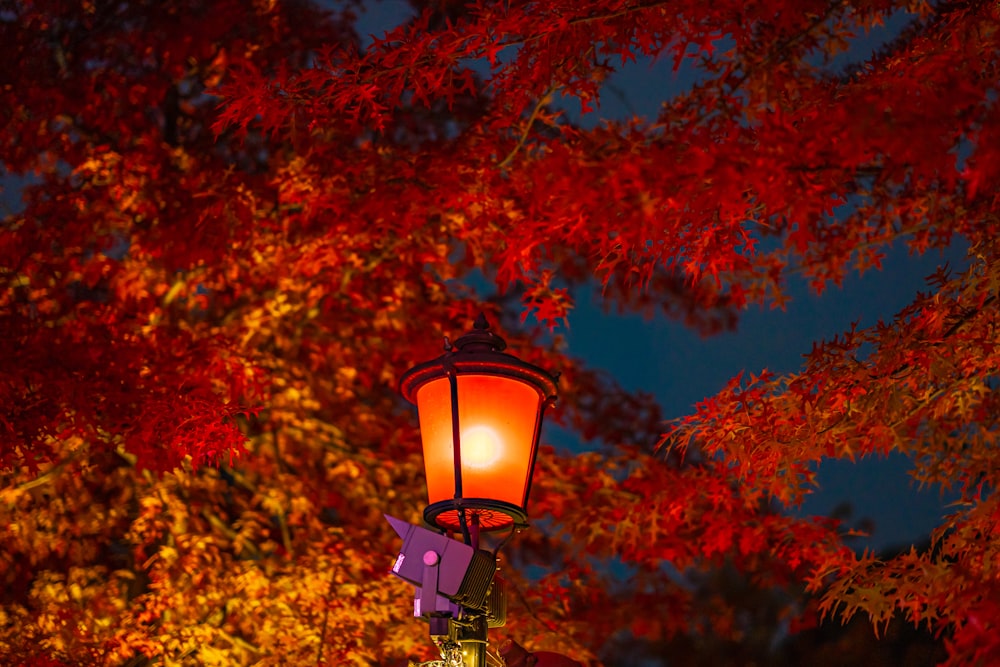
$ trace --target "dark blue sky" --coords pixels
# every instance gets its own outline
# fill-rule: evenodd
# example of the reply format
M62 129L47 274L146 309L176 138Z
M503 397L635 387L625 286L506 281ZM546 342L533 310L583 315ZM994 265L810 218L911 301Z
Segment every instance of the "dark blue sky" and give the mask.
M721 390L728 380L743 371L756 374L765 368L776 373L796 372L815 341L826 340L849 329L853 321L863 327L889 320L926 287L925 278L946 261L954 267L965 263L965 248L955 247L945 254L910 255L903 249L890 250L881 270L850 276L841 288L831 287L818 297L804 284L790 284L791 301L785 311L751 308L743 313L737 331L705 339L681 325L659 318L648 322L637 316L605 315L596 298L580 295L567 333L571 353L613 373L626 388L648 391L657 397L668 419L692 412L694 403ZM909 461L900 455L856 461L826 460L818 469L819 488L800 510L807 514L828 514L845 501L852 505L851 523L866 517L875 523L870 537L856 540L856 547L882 549L908 545L924 539L939 522L951 499L943 496L938 488L919 490L908 474ZM655 116L664 98L691 86L698 75L688 67L675 74L669 62L633 62L609 78L597 117ZM830 66L837 69L868 58L907 24L911 17L900 12L876 33L858 36L850 50L839 56Z
M848 278L842 288L831 288L818 297L801 285L792 285L792 299L784 311L751 307L743 313L736 331L705 338L681 325L661 317L648 321L639 316L605 315L597 299L581 295L565 333L572 354L614 374L627 389L648 391L657 397L667 418L689 414L695 403L721 390L728 380L743 371L754 374L766 368L779 374L798 370L814 341L830 338L849 329L855 320L863 327L877 322L880 318L887 321L912 300L918 290L927 289L923 278L933 272L940 262L951 261L952 267L964 261L964 252L959 249L946 255L909 256L905 251L889 253L882 270ZM853 519L872 518L876 527L870 538L856 541L858 547L886 548L918 541L937 525L946 502L935 488L919 492L907 473L908 461L900 455L887 458L867 458L859 461L827 460L818 468L819 491L809 498L802 511L809 514L827 514L844 501L853 505Z

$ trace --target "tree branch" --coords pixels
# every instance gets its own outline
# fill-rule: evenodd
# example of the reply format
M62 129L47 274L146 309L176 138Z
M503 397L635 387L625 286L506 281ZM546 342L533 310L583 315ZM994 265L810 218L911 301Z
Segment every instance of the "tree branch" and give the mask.
M541 110L549 100L556 87L551 85L540 97L535 105L515 146L502 161L497 164L498 169L504 170L512 161L515 156L525 144L531 129Z

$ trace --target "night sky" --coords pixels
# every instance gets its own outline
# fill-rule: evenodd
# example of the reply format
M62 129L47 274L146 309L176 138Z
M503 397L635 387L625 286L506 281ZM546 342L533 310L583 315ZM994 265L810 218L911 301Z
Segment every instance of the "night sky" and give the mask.
M614 374L627 389L648 391L657 397L667 419L688 414L695 403L721 390L729 379L743 371L755 374L766 368L776 374L798 371L815 340L828 339L848 329L855 320L861 328L888 319L910 302L918 290L925 288L923 277L932 273L940 261L950 260L953 267L963 261L964 253L958 249L945 258L937 253L916 257L897 251L887 257L882 270L846 280L842 289L831 288L818 298L801 284L792 286L792 299L784 311L750 307L742 315L736 331L705 338L679 324L660 318L647 321L640 316L605 315L597 299L581 294L566 334L570 353ZM844 501L852 504L851 524L868 517L875 523L871 538L854 541L854 546L881 549L919 542L938 523L948 501L936 488L920 492L907 474L908 460L899 455L888 458L866 458L854 463L843 460L828 460L819 467L819 491L808 499L802 511L807 514L827 514Z

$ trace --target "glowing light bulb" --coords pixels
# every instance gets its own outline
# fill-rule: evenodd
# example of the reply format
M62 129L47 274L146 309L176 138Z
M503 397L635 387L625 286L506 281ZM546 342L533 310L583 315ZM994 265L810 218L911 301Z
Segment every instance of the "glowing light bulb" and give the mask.
M461 456L463 465L475 468L487 468L500 457L502 446L500 438L494 430L486 426L476 426L463 431L461 435Z

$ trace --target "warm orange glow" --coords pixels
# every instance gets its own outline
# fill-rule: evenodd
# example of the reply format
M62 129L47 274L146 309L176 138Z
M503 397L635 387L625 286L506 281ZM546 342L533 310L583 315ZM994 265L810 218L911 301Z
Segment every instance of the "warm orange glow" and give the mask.
M463 429L460 436L461 446L461 454L463 465L475 468L487 468L494 464L502 455L503 447L498 434L491 427L478 425L468 429Z
M493 376L468 374L458 376L459 406L459 421L461 436L463 498L489 498L523 506L534 439L541 402L539 394L533 387L515 379ZM429 382L418 389L416 394L424 451L425 468L430 504L454 498L455 489L449 378L443 377Z

